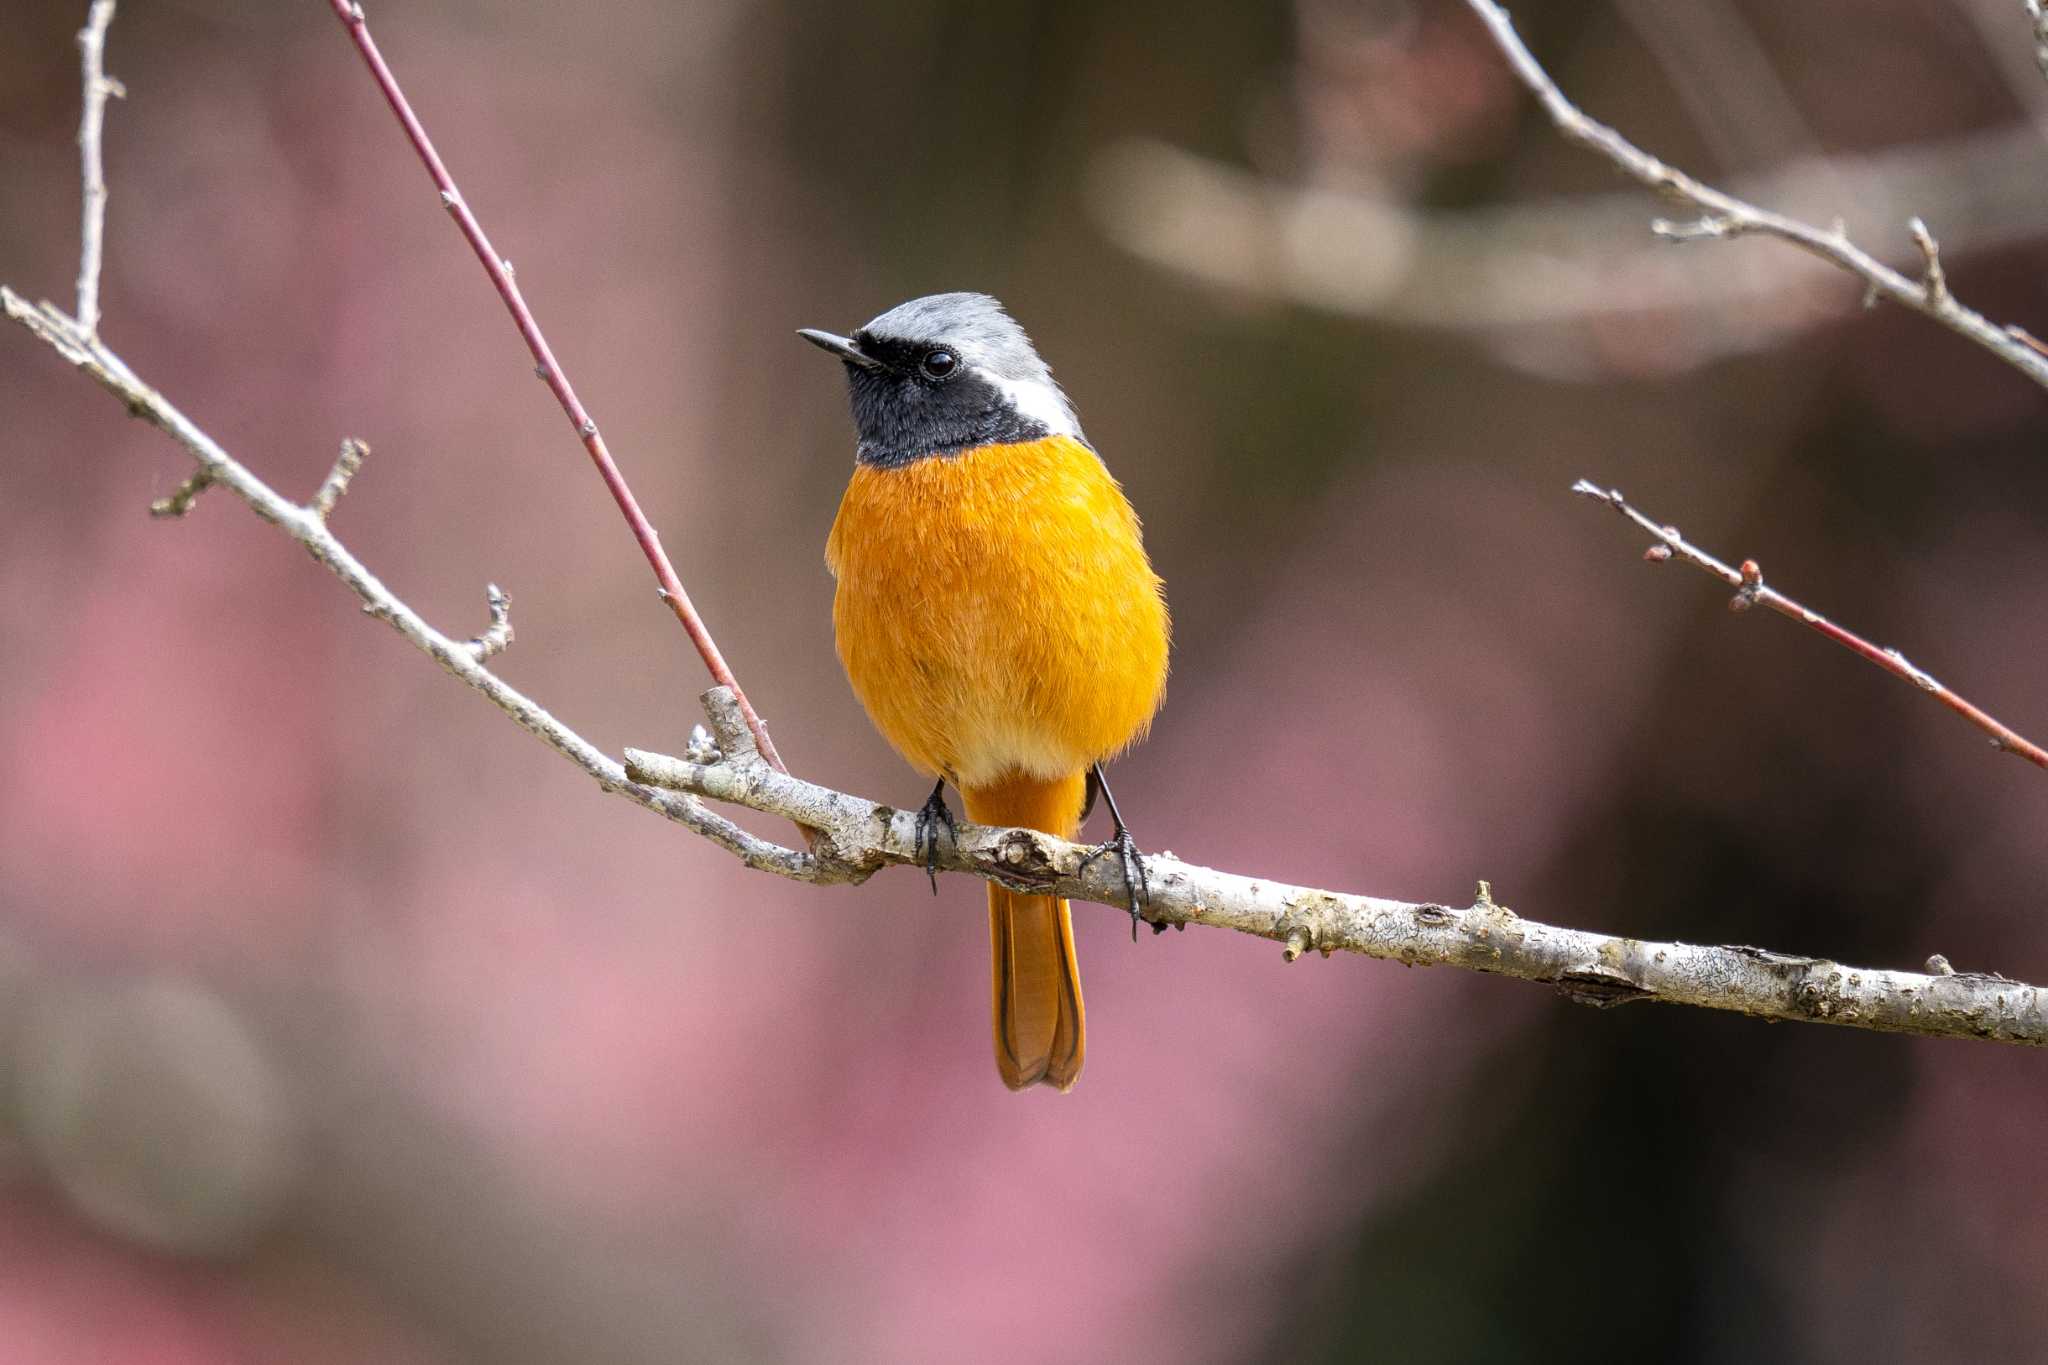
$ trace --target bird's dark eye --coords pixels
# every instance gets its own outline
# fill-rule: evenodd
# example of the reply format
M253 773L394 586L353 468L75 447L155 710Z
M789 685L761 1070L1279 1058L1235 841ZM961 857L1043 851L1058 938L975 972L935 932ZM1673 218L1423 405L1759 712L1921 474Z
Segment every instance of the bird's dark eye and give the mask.
M942 379L948 376L957 368L958 359L952 351L942 348L927 351L920 363L921 370L928 377L934 379Z

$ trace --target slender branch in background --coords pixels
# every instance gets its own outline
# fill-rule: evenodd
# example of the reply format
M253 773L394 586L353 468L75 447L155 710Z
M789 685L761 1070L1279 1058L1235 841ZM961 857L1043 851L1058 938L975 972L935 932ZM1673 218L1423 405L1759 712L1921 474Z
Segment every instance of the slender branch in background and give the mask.
M1889 673L1921 689L1989 735L1994 747L2013 754L2048 770L2048 753L1954 692L1906 659L1897 649L1879 648L1763 583L1760 568L1754 560L1745 560L1738 570L1688 542L1674 526L1657 522L1630 505L1618 489L1604 489L1582 478L1573 485L1573 492L1605 503L1657 539L1646 556L1654 562L1676 557L1719 578L1737 590L1729 608L1739 612L1760 604L1805 625Z
M1548 374L1571 373L1576 352L1591 346L1597 355L1578 367L1670 370L1762 349L1856 309L1833 266L1801 253L1771 250L1708 258L1653 239L1636 246L1619 245L1642 221L1641 197L1634 190L1465 209L1417 207L1394 189L1285 184L1161 142L1128 137L1096 154L1090 171L1087 202L1108 237L1140 259L1212 285L1327 312L1485 335L1510 363ZM1820 214L1847 204L1874 221L1903 219L1917 204L1943 204L1947 254L1991 250L2048 235L2048 203L2038 189L2042 129L2026 121L1924 144L1791 160L1736 180L1742 195ZM1681 311L1684 325L1658 327L1653 348L1632 327L1617 354L1599 352L1601 323ZM1576 344L1563 330L1583 326L1594 334Z
M1749 947L1688 945L1614 937L1528 921L1497 902L1483 881L1474 905L1462 908L1331 892L1198 867L1163 853L1147 855L1148 922L1225 928L1282 943L1286 959L1341 950L1412 965L1444 965L1547 983L1576 1003L1598 1006L1654 1001L1733 1011L1773 1020L1832 1023L1881 1031L2048 1046L2048 991L1990 974L1956 974L1943 959L1929 959L1927 974L1858 968ZM760 758L729 694L715 688L703 695L715 742L682 759L627 749L627 773L635 779L783 817L817 831L817 859L784 872L801 880L859 880L884 865L922 865L916 813L883 806L775 771ZM1016 890L1122 906L1127 895L1121 872L1106 860L1089 860L1090 848L1030 830L989 828L962 823L936 853L939 867L981 876Z
M96 335L101 315L99 302L107 192L103 163L103 126L107 98L126 95L119 81L107 76L103 67L106 35L115 13L116 0L95 0L89 10L87 26L78 33L83 75L83 106L78 136L83 190L80 269L77 281L77 322L87 335Z
M354 0L329 0L332 9L345 26L369 70L438 189L442 201L485 269L535 360L537 368L571 422L656 575L662 597L682 625L717 685L731 687L766 760L779 769L784 767L765 726L742 691L664 551L659 538L612 457L596 423L582 405L523 298L509 263L497 253L451 176L369 32L362 5Z
M1493 0L1467 0L1468 5L1486 26L1518 78L1538 99L1553 123L1566 138L1600 154L1634 180L1699 212L1698 219L1685 223L1653 221L1653 231L1676 242L1757 234L1782 239L1864 280L1867 299L1885 298L1929 316L1985 348L2044 387L2048 387L2048 359L1926 279L1916 281L1882 263L1852 242L1839 224L1824 230L1788 216L1758 207L1707 185L1638 148L1612 128L1586 116L1560 90L1521 41L1506 10Z
M1673 251L1668 239L1627 244L1643 222L1642 200L1635 190L1455 209L1418 206L1400 182L1360 175L1351 163L1309 168L1303 182L1284 182L1153 140L1128 137L1097 153L1090 168L1087 203L1108 237L1140 259L1206 284L1326 312L1475 334L1503 364L1556 379L1682 371L1731 355L1758 352L1855 310L1858 295L1839 287L1840 267L1822 257L1770 247L1738 254ZM1622 13L1657 57L1703 135L1735 165L1732 194L1808 221L1902 222L1928 205L1941 205L1944 258L1992 250L2048 236L2048 203L2038 191L2043 128L2048 128L2048 84L2010 40L2010 0L1979 0L1965 7L2028 118L1939 140L1823 155L1741 15L1724 3L1673 7L1624 0ZM2013 342L2039 350L2023 329L2008 327Z

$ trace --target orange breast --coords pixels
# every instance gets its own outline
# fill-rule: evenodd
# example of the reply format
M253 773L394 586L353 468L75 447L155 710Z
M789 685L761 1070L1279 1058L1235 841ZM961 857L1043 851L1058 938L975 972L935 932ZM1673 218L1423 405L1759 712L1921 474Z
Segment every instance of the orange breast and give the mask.
M838 581L833 613L839 655L856 693L883 735L918 769L969 786L986 786L1011 773L1063 778L1117 752L1142 734L1164 693L1169 625L1160 585L1142 548L1138 521L1119 487L1093 452L1073 439L1056 437L921 460L898 468L857 467L828 540L827 561Z

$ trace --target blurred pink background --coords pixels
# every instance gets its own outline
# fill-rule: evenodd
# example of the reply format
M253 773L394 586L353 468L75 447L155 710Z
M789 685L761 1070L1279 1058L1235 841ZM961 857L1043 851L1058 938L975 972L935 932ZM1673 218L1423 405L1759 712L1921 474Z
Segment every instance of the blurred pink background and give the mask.
M2048 1325L2048 1093L2036 1055L1671 1010L1579 1011L1535 986L1358 960L1284 962L1274 945L1206 930L1131 943L1119 912L1075 907L1093 1036L1074 1094L1005 1093L988 1057L986 939L978 887L894 869L855 891L788 886L601 792L377 623L289 541L216 492L182 523L144 516L190 469L176 448L12 328L0 348L0 1094L0 1336L7 1361L1069 1361L2034 1358ZM464 1L370 9L374 32L546 328L786 758L805 776L901 804L923 790L868 727L833 661L822 546L852 455L841 377L790 333L850 326L914 293L986 288L1030 328L1140 512L1176 616L1175 675L1154 736L1113 774L1140 841L1210 865L1316 885L1463 903L1480 877L1527 916L1636 935L2048 977L2048 781L1896 682L1777 619L1731 618L1708 579L1639 564L1640 539L1565 490L1588 475L1919 663L2037 740L2048 732L2044 394L1982 352L1829 276L1729 313L1630 302L1483 329L1313 308L1141 261L1090 177L1124 138L1147 137L1273 177L1448 215L1620 188L1535 118L1460 5L920 7ZM705 681L598 482L326 4L130 3L113 28L105 337L146 378L281 492L309 496L347 435L373 449L333 525L382 578L450 635L483 629L487 580L510 591L518 637L501 671L600 746L681 747ZM1590 110L1708 177L1764 169L1713 130L1756 114L1669 55L1767 53L1806 146L1841 160L2048 120L2019 8L1824 2L1787 11L1728 3L1706 40L1661 2L1531 15L1531 43ZM30 0L0 17L0 281L68 306L76 261L76 3ZM1909 204L1951 242L1951 285L1994 317L2048 333L2039 219L1984 227L1975 199ZM1711 287L1784 249L1745 241L1675 248ZM1852 231L1906 267L1902 222L1847 207ZM1599 255L1646 251L1648 199ZM163 1177L181 1152L215 1183ZM2038 186L2048 142L2010 171Z

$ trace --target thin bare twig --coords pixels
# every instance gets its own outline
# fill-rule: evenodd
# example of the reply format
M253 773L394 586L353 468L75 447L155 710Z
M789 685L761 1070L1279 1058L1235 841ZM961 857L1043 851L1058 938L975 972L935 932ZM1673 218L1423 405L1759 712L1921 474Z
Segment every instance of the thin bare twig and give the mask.
M199 497L212 483L212 475L202 467L186 479L169 496L152 502L148 509L151 516L158 518L181 518L190 512Z
M1830 1023L1875 1030L2048 1046L2048 991L1987 974L1961 973L1931 961L1926 974L1848 967L1830 961L1737 946L1714 947L1613 937L1534 922L1497 903L1484 881L1474 904L1464 908L1331 892L1198 867L1164 853L1147 856L1150 923L1222 927L1281 943L1287 958L1342 950L1414 965L1445 965L1551 984L1570 1001L1599 1007L1649 1000L1734 1011L1768 1019ZM790 819L817 832L815 860L774 869L807 882L859 881L887 865L923 865L915 812L883 806L784 774L762 762L728 693L713 688L703 698L715 741L679 758L627 749L627 772L632 778ZM1126 895L1120 871L1082 846L1031 830L962 824L936 851L937 865L1025 891L1122 906Z
M1601 501L1656 538L1650 558L1663 559L1677 557L1717 577L1737 590L1730 604L1732 610L1743 611L1761 604L1814 630L1894 676L1921 689L1989 735L1993 746L2048 770L2048 753L1945 686L1894 648L1880 648L1763 583L1759 565L1750 559L1735 569L1685 539L1674 526L1655 521L1628 503L1618 489L1604 489L1587 479L1578 480L1571 491Z
M103 67L106 35L115 13L116 0L93 0L86 25L78 34L83 76L83 106L77 141L80 150L83 193L80 267L77 283L77 322L87 335L96 335L101 315L99 301L107 195L102 149L105 105L109 97L126 94L119 81L107 76Z
M1940 258L1940 248L1922 218L1915 216L1908 220L1909 233L1922 255L1924 264L1921 280L1922 293L1932 302L1940 302L1949 299L1945 273Z
M509 616L510 598L496 583L487 585L490 625L486 631L467 642L472 657L479 663L483 663L504 650L513 642L514 632Z
M1982 346L2042 386L2048 387L2048 359L2015 340L2007 331L1956 300L1945 289L1937 291L1883 264L1850 240L1839 222L1824 230L1788 216L1759 207L1707 185L1638 148L1612 128L1585 115L1563 93L1521 41L1506 10L1494 0L1466 0L1487 28L1518 78L1536 96L1553 123L1566 138L1601 154L1632 179L1699 212L1697 221L1689 223L1653 222L1653 230L1678 241L1757 234L1779 238L1864 280L1867 299L1885 298L1924 314Z
M330 0L331 8L345 26L371 74L440 193L441 200L477 256L535 360L538 372L553 392L632 531L659 584L660 595L681 623L716 684L732 688L765 758L778 769L783 766L765 726L746 698L664 551L659 538L612 457L597 424L579 400L563 368L556 359L515 280L509 263L498 254L457 186L369 32L360 0Z
M308 506L315 514L323 519L330 515L369 452L368 444L357 438L350 437L343 440L336 460Z

